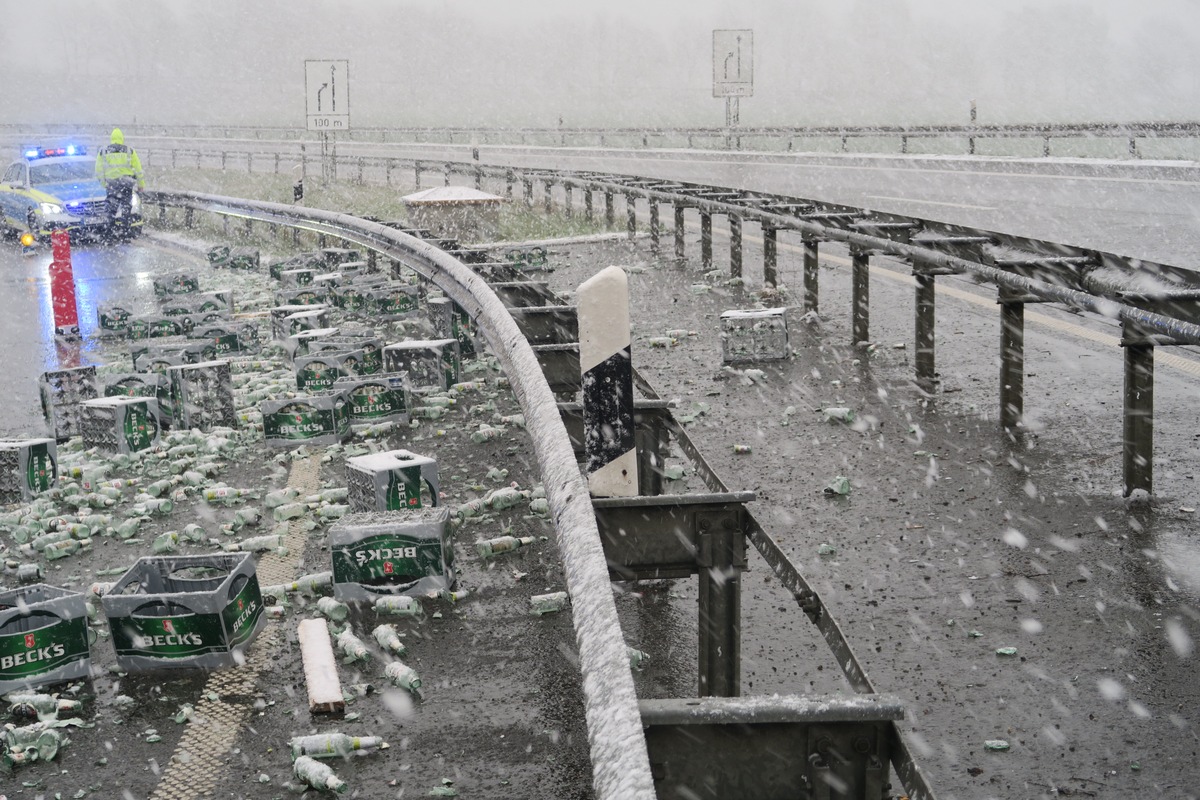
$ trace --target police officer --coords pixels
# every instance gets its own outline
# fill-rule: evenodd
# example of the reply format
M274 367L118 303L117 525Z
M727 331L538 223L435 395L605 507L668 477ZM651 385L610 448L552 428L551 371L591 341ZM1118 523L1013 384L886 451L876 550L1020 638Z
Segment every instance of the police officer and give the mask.
M133 220L132 200L134 188L145 189L145 183L141 163L136 151L125 144L122 131L115 127L111 134L110 143L98 151L95 166L96 178L106 185L109 214L118 233L122 227L127 235L130 231Z

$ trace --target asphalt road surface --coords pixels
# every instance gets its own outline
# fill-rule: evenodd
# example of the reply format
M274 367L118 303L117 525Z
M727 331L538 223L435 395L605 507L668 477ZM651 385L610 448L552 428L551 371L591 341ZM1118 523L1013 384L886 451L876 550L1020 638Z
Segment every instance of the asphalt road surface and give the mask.
M1112 325L1040 307L1027 332L1027 435L1011 441L996 429L998 324L991 293L961 281L940 278L937 355L942 385L932 399L916 391L911 381L911 291L901 270L872 274L872 351L849 348L849 279L843 252L823 250L821 321L813 325L792 316L794 359L762 367L761 380L721 369L718 313L755 302L738 287L691 288L702 281L694 260L682 268L656 261L643 245L561 247L552 281L566 291L611 262L634 267L635 364L684 409L707 403L690 427L731 487L759 492L757 510L841 622L878 688L904 698L919 759L941 798L1195 796L1197 721L1194 659L1200 567L1195 547L1196 361L1185 349L1156 372L1156 502L1151 508L1128 508L1119 495L1121 368ZM745 693L832 691L843 687L824 645L757 559L748 578L743 637ZM22 257L10 244L0 251L0 264L14 291L3 293L11 381L5 435L25 435L36 421L35 376L58 356L50 342L44 256ZM693 590L681 583L663 595L637 591L622 601L627 637L659 642L668 670L640 678L642 696L689 694L695 677ZM77 250L81 312L104 296L149 303L148 273L196 266L183 255L145 245ZM127 742L130 775L147 788L163 754L148 762L137 736ZM828 422L814 409L830 405L855 407L861 423L851 427ZM242 757L229 758L231 774L253 777L269 763L269 754ZM697 331L671 349L649 348L645 340L677 327ZM779 255L783 281L798 286L799 254L785 243ZM826 498L820 491L835 474L848 476L854 489L846 499ZM76 735L79 758L71 772L84 772L92 755L85 730ZM482 792L487 774L465 769L459 778ZM190 690L183 681L161 700L164 709ZM1009 740L1008 752L984 751L987 739ZM762 259L751 238L746 263ZM39 787L20 788L12 797L36 796ZM734 456L734 444L751 444L751 454ZM385 779L364 764L364 781ZM821 542L837 550L830 557L816 554Z

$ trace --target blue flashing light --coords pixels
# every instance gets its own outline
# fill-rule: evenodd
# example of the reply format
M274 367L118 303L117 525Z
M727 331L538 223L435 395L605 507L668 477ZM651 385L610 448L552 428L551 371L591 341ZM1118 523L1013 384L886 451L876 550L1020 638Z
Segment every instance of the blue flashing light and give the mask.
M53 157L82 155L86 155L86 147L72 144L64 147L50 148L42 148L26 150L23 154L26 159L32 160L40 158Z

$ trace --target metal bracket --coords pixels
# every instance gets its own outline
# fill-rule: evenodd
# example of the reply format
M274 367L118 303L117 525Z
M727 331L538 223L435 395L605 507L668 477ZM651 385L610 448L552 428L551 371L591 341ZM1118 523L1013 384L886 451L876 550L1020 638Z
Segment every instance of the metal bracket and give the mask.
M639 702L656 790L660 797L719 798L838 798L842 800L882 800L886 795L887 768L893 747L892 726L905 714L898 698L883 695L810 697L786 695L748 699L708 698L645 700Z
M713 548L712 534L734 534L739 541L733 544L732 566L744 566L746 543L745 503L755 500L753 491L703 494L646 496L618 498L593 498L593 504L611 578L615 580L645 580L665 578L682 578L697 574L702 567L716 566L719 555Z
M574 397L581 390L580 356L578 342L569 344L547 344L531 346L551 390L555 395Z
M524 308L508 308L509 312L520 329L532 345L541 344L565 344L579 341L579 332L577 311L573 306L559 305L552 306L544 305Z

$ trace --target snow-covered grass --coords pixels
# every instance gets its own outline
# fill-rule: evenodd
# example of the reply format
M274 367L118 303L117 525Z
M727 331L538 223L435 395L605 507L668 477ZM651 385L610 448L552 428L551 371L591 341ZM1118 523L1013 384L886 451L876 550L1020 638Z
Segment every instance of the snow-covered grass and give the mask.
M148 186L155 189L192 191L274 202L292 203L292 178L287 175L248 173L236 171L198 170L152 170L147 175ZM361 216L368 215L385 220L407 220L401 196L413 189L341 181L328 184L310 179L305 183L305 206ZM580 208L569 218L558 206L548 215L540 203L531 208L517 200L501 206L496 241L518 241L561 238L594 234L608 231L601 214L591 221L585 219ZM247 244L274 245L279 244L265 230L250 234ZM223 224L211 219L203 223L223 232Z

